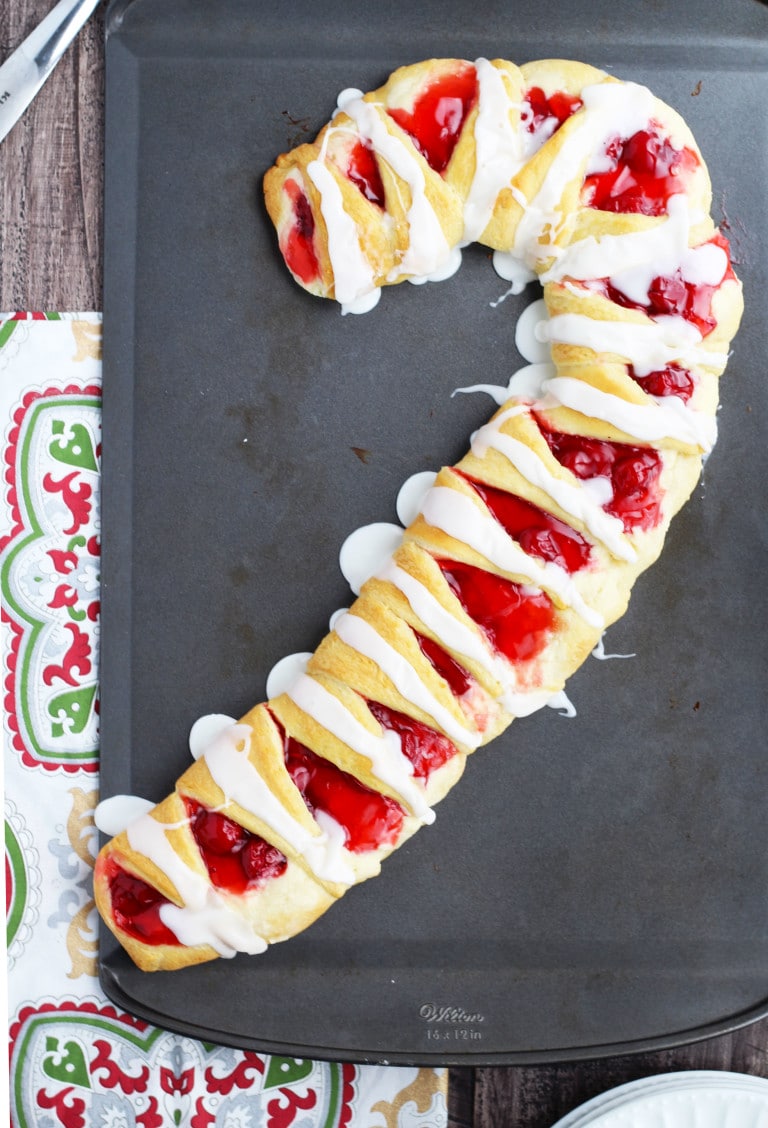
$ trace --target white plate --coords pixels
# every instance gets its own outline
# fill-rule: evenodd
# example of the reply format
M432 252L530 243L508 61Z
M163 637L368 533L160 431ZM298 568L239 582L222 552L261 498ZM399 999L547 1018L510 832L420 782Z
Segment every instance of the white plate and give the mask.
M675 1128L768 1128L768 1080L744 1074L718 1071L688 1071L657 1075L617 1087L590 1100L561 1119L553 1128Z

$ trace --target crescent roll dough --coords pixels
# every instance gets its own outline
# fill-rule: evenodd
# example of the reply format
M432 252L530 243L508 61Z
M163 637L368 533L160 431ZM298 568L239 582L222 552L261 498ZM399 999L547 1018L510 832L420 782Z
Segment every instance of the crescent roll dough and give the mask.
M441 470L401 544L339 619L287 691L222 728L168 797L105 845L95 866L96 901L102 917L141 969L172 969L238 952L255 953L306 928L351 886L375 875L386 856L435 815L432 808L458 780L472 751L552 699L625 609L635 578L659 556L670 520L690 496L715 439L719 379L741 316L742 298L726 243L710 217L711 188L705 163L683 118L644 89L577 62L444 59L403 67L372 94L348 90L319 138L279 157L264 179L265 200L288 271L308 293L337 301L345 311L368 312L389 284L445 278L459 266L462 247L476 241L493 250L496 269L517 288L538 277L548 313L536 332L551 348L552 364L524 368L510 382L508 399L473 437L464 459Z

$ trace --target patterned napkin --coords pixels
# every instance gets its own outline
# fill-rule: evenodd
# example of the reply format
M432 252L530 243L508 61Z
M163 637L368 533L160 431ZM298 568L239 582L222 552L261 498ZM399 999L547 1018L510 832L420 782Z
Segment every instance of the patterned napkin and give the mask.
M332 1064L242 1052L173 1035L120 1012L101 994L96 969L98 922L92 896L92 869L98 841L92 814L98 798L99 513L101 318L99 314L0 314L0 419L3 429L3 504L0 534L2 593L5 841L11 1121L14 1128L167 1128L446 1128L447 1070Z

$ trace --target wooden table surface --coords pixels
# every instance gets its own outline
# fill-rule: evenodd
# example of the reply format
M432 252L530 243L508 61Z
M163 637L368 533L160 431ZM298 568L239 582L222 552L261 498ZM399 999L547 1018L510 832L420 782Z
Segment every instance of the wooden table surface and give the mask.
M0 310L100 310L102 289L103 23L100 11L92 18L28 111L0 146ZM546 1128L582 1102L614 1085L660 1072L690 1069L734 1070L768 1077L768 1019L730 1034L668 1051L554 1066L466 1069L450 1071L450 1125L454 1128ZM0 0L0 59L4 59L51 7L54 0Z

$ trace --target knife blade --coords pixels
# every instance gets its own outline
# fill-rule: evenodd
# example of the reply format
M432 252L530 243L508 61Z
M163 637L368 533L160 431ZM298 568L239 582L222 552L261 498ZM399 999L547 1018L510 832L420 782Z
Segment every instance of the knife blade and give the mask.
M101 0L60 0L29 35L11 54L0 67L0 143L17 122L47 79L69 45L98 5Z

